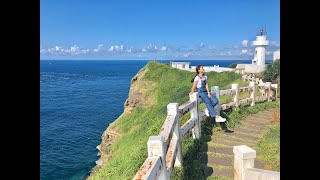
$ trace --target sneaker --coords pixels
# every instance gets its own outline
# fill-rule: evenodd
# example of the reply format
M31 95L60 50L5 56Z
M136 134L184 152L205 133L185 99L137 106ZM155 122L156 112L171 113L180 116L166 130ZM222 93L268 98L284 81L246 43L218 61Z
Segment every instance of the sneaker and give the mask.
M235 131L229 130L228 129L223 132L227 133L233 133Z
M218 122L225 122L226 120L224 117L223 119L220 115L220 117L215 119L217 123Z
M210 117L209 112L207 108L204 110L206 115L207 116L209 117L209 115Z

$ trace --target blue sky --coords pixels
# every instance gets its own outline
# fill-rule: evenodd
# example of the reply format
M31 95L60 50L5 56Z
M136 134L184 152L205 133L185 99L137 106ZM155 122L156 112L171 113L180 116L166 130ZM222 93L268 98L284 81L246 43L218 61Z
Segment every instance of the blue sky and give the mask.
M271 44L266 48L267 52L266 59L272 59L272 52L280 49L280 0L269 0L265 1L249 0L234 1L230 0L115 0L40 0L40 59L144 59L148 60L153 59L175 60L182 59L238 60L243 59L252 59L254 50L252 43L261 28L266 28L267 38Z

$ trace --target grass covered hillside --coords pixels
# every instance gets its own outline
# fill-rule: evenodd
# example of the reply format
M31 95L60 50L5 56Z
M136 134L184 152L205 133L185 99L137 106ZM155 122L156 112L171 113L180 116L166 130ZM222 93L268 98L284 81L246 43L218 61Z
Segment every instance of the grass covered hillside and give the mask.
M136 76L132 78L129 95L127 100L124 104L125 109L123 114L113 123L107 128L117 136L112 141L112 145L110 145L108 137L105 132L102 137L101 152L101 159L104 163L99 167L94 168L88 179L132 179L147 157L147 142L149 137L153 135L158 135L167 115L167 104L174 102L181 104L189 100L189 94L192 84L190 80L195 76L196 72L190 72L172 68L165 64L161 64L157 62L149 62L146 66L139 71ZM224 72L220 73L212 72L207 73L209 86L219 86L220 89L230 89L232 83L239 83L240 86L248 86L248 82L242 82L241 75L231 72ZM191 116L187 113L180 121L184 122ZM186 140L193 144L194 140ZM189 150L183 149L184 152Z

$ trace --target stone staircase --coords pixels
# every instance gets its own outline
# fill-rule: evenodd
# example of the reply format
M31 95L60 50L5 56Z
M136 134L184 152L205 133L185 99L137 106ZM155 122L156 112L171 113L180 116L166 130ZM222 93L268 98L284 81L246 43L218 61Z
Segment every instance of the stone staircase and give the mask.
M233 167L234 159L233 146L242 145L246 145L256 150L257 152L257 157L255 160L255 168L265 169L264 167L265 163L260 157L259 153L256 148L256 144L262 136L269 128L272 124L272 117L274 113L280 114L280 108L272 108L252 115L241 121L241 125L238 129L234 129L234 133L226 133L223 131L214 131L209 142L204 146L202 148L203 155L202 162L206 167L203 169L207 179L221 179L230 180L234 178Z

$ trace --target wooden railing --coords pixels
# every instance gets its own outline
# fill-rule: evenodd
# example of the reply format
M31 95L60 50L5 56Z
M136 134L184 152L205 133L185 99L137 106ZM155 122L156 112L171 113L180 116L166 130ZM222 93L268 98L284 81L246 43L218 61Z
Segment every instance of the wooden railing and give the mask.
M183 161L181 142L184 136L191 131L194 138L200 138L201 134L201 122L207 117L203 111L199 111L199 106L202 101L197 92L194 93L189 95L189 101L179 106L179 103L169 103L167 106L167 116L158 136L150 136L147 143L148 151L148 156L138 171L133 179L159 179L164 180L171 179L173 168L181 165ZM270 101L275 99L275 93L271 93L272 91L276 90L277 86L273 85L269 82L257 86L267 92L261 96L255 96L256 88L256 81L250 81L248 87L241 87L237 84L232 84L232 89L220 90L218 86L211 87L211 94L216 96L218 99L222 96L230 94L232 95L232 102L221 104L221 107L219 111L231 108L235 108L242 104L246 104L250 103L253 107L256 101ZM189 120L181 126L180 123L180 118L188 112L190 112L191 116ZM249 91L251 95L247 98L239 99L239 92Z

